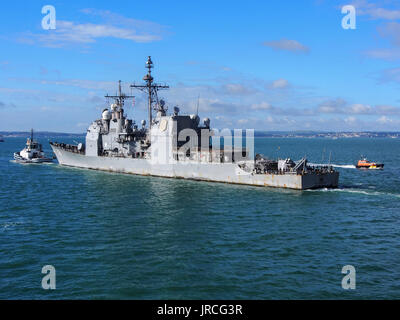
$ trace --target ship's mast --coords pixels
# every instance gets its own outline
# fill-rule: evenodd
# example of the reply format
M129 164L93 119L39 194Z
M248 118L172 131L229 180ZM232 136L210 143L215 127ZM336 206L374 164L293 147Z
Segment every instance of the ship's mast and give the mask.
M123 93L122 94L121 84L121 80L119 80L118 85L118 95L106 95L105 98L113 98L118 103L116 104L122 108L124 105L125 99L134 98L136 97L134 96L129 96Z
M154 66L150 56L149 56L145 66L148 70L148 73L144 76L143 80L147 83L144 85L138 85L134 84L129 87L134 88L135 88L145 92L148 94L148 101L149 123L149 129L151 129L152 121L152 109L153 111L152 104L157 101L157 107L158 105L158 97L157 93L159 89L168 89L169 87L170 86L154 83L153 80L154 80L151 74L151 70Z

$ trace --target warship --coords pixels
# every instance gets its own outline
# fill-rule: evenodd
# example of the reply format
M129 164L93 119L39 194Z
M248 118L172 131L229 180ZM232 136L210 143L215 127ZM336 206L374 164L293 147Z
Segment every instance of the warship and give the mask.
M133 89L137 89L147 94L148 122L142 120L140 126L134 121L127 118L124 109L125 99L134 99L134 96L124 94L121 89L121 81L119 81L118 94L104 96L109 100L113 100L109 107L103 110L100 119L94 121L87 130L85 142L73 145L55 142L49 142L60 165L67 166L131 174L207 181L258 186L278 187L303 190L321 188L334 188L338 186L339 173L330 166L318 166L309 164L306 158L296 161L290 159L272 160L260 154L254 155L254 146L248 146L249 141L255 143L251 136L251 130L247 131L250 137L246 136L246 147L244 147L240 136L239 143L232 146L232 141L237 137L231 135L231 130L226 130L223 137L217 134L217 130L211 129L209 118L204 118L201 124L199 114L180 114L179 107L174 107L172 112L167 114L168 109L164 100L158 98L158 90L169 89L168 85L155 83L152 75L153 63L149 55L146 63L147 73L143 79L145 83L129 85Z

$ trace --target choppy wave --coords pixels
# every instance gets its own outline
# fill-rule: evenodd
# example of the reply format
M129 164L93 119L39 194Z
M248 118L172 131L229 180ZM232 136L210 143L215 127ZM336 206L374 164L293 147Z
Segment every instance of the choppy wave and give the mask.
M6 223L0 224L0 228L2 231L6 231L8 229L19 225L21 223L17 222L10 222Z
M9 162L14 151L20 149L26 139L14 138L0 146L0 262L2 273L0 284L0 299L222 299L343 299L343 291L339 290L341 277L336 281L315 281L315 270L324 279L331 279L340 273L341 267L350 263L363 268L363 283L346 298L363 299L397 299L399 294L398 287L393 285L392 275L398 273L398 255L393 254L397 249L398 230L395 226L400 213L400 146L398 139L344 139L333 142L324 139L298 140L269 138L257 139L256 150L267 153L271 145L279 141L283 149L300 156L307 152L316 163L329 163L319 157L323 148L333 149L332 163L340 169L339 188L309 191L248 187L126 175L51 165L22 166ZM25 285L40 281L40 271L43 264L53 264L64 276L57 278L58 291L39 290L37 285ZM351 166L352 160L367 151L370 158L384 160L387 166L383 172L361 172ZM251 261L251 277L243 271L244 261ZM277 276L273 271L277 265L281 269ZM73 143L71 138L65 138L62 142Z

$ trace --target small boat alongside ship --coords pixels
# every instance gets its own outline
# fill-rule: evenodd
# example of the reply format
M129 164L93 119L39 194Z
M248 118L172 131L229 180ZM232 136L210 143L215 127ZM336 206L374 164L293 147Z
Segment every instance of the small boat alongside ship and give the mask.
M364 158L360 160L359 160L356 166L356 168L361 169L383 169L384 165L383 163L378 163L369 161L365 158Z
M46 163L53 162L53 159L51 158L46 157L43 151L42 144L39 143L33 139L33 129L31 129L31 136L27 140L25 148L23 149L19 152L15 152L14 154L14 158L16 162L21 163Z

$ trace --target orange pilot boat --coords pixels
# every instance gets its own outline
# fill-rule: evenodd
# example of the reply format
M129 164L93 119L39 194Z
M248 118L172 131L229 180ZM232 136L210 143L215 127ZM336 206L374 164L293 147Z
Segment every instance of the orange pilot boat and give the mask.
M358 161L356 168L363 169L383 169L384 165L383 163L377 163L368 161L365 157L364 159Z

